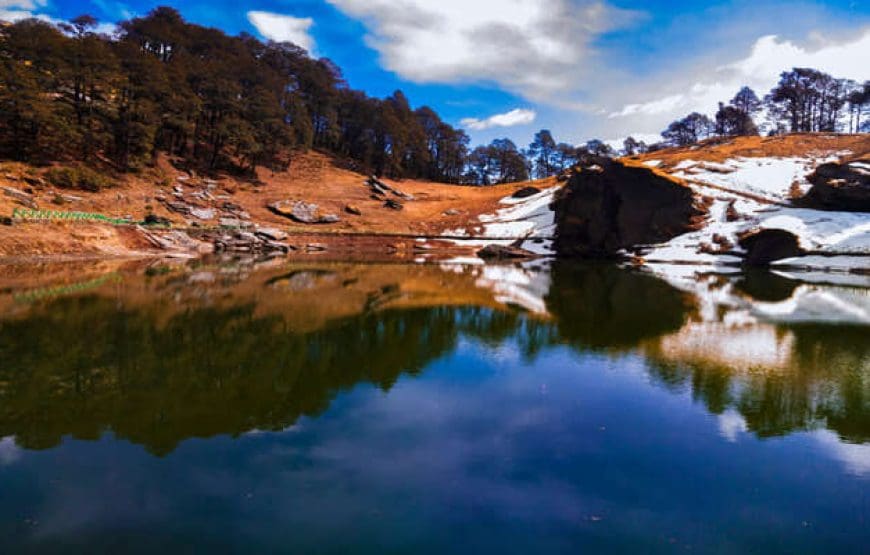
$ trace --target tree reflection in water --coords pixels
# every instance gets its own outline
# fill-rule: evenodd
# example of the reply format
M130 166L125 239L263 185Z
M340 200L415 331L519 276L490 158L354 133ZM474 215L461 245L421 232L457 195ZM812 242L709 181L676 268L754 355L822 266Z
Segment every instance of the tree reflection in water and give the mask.
M472 270L450 271L450 283L444 282L445 269L395 266L384 269L388 281L378 282L352 264L250 275L223 282L201 302L190 280L176 275L164 279L127 274L123 288L34 302L21 314L0 319L0 437L15 436L18 446L42 450L58 445L64 436L95 440L108 430L163 456L187 438L242 434L252 430L283 430L302 417L324 413L337 393L368 382L388 391L402 375L416 376L439 358L449 355L463 338L495 345L513 341L530 360L551 348L566 345L580 352L594 351L609 355L643 353L653 382L678 391L686 389L714 415L736 410L759 438L824 427L855 443L870 442L870 347L865 326L807 324L784 326L756 322L731 326L699 316L699 299L657 278L611 266L558 263L549 270L550 288L545 300L549 318L496 302L484 292L471 294L477 284ZM785 299L794 291L792 282L753 274L739 279L735 287L743 294L769 302ZM724 349L737 333L750 337L755 349L780 349L771 362L748 363ZM248 294L230 295L220 288L248 287ZM428 280L443 291L429 290L419 284Z

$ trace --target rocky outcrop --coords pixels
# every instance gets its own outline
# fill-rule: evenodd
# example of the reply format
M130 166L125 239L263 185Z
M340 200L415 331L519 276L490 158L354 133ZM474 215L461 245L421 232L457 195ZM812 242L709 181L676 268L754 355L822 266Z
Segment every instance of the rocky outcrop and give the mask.
M260 228L254 233L242 231L231 234L225 234L214 239L214 250L218 252L253 253L281 253L286 254L295 248L274 237L287 237L283 232L266 228Z
M494 244L485 247L477 252L477 256L485 260L510 260L534 258L538 256L535 253L516 246L505 246Z
M813 185L809 192L796 203L803 207L831 211L870 212L870 159L864 159L843 164L831 163L820 166L808 179Z
M341 219L336 215L323 213L318 205L314 203L308 203L301 201L280 201L268 205L268 208L274 213L291 219L300 223L311 224L325 224L338 223Z
M25 207L33 209L38 209L37 203L35 201L32 194L10 187L6 186L2 187L4 195L13 199Z
M777 229L762 229L764 230L750 232L740 237L739 244L746 252L744 259L744 265L754 267L766 267L771 263L778 260L800 256L804 254L795 235L785 230Z
M695 196L690 188L678 180L644 166L627 164L604 158L596 158L573 174L568 183L557 196L554 205L556 216L556 232L555 251L561 257L614 258L621 250L668 241L676 236L699 228L706 213L706 207L701 199Z

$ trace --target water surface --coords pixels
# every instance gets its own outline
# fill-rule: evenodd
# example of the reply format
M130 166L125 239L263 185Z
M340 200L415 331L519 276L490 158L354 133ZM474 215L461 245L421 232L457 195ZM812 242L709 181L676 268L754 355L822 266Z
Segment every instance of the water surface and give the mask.
M0 542L6 552L182 551L335 553L462 552L863 552L870 538L870 291L859 278L839 283L811 283L772 274L659 277L609 266L560 264L550 267L354 264L328 262L251 264L216 261L192 264L102 264L0 269Z

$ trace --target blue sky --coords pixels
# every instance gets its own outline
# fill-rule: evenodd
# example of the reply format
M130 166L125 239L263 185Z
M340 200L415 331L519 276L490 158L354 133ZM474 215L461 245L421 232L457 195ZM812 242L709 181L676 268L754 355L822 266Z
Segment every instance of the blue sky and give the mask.
M506 136L525 146L538 128L551 128L558 139L577 144L593 137L609 140L634 135L652 139L672 119L693 110L713 111L717 100L727 100L744 83L763 93L775 82L778 72L796 65L814 66L851 79L870 80L870 2L865 0L811 1L611 0L167 0L163 2L136 0L0 0L0 16L11 20L29 14L64 20L87 12L108 23L144 13L161 4L175 6L189 21L220 28L233 35L242 31L266 38L291 38L310 47L315 55L332 58L343 70L350 85L380 97L402 88L415 106L430 105L452 123L467 129L476 143Z

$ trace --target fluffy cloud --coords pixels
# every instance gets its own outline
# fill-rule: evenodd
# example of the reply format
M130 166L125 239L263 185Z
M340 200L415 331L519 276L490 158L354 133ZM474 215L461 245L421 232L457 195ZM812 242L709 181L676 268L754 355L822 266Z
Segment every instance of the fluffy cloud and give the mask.
M812 67L840 77L862 81L868 78L867 56L870 51L870 28L853 39L843 42L826 41L816 35L814 49L788 40L782 40L775 36L765 36L756 41L745 58L717 67L710 72L708 64L676 74L686 74L687 78L675 80L670 79L667 86L659 88L659 94L650 100L625 104L609 113L609 119L628 118L646 118L661 126L672 118L693 111L710 112L716 108L718 101L728 101L744 84L752 87L759 95L763 95L777 83L780 73L793 67ZM637 89L646 90L657 88L644 86Z
M537 114L535 111L527 109L515 109L503 114L498 114L485 119L469 118L461 120L461 125L472 130L479 131L490 129L496 127L511 127L521 125L529 124L535 121Z
M14 22L33 17L35 17L34 11L46 5L46 0L0 0L0 20Z
M406 79L420 83L490 82L531 100L548 100L573 89L594 55L591 42L601 34L633 21L633 13L611 7L600 1L584 0L442 0L435 2L424 0L326 0L344 13L363 22L368 30L367 43L380 54L382 66Z
M249 21L263 37L278 42L291 42L310 52L314 50L315 43L313 38L310 34L310 30L314 23L312 18L301 18L261 11L251 11L246 14Z
M40 7L44 7L46 4L46 0L0 0L0 8L7 9L30 10L34 10Z

